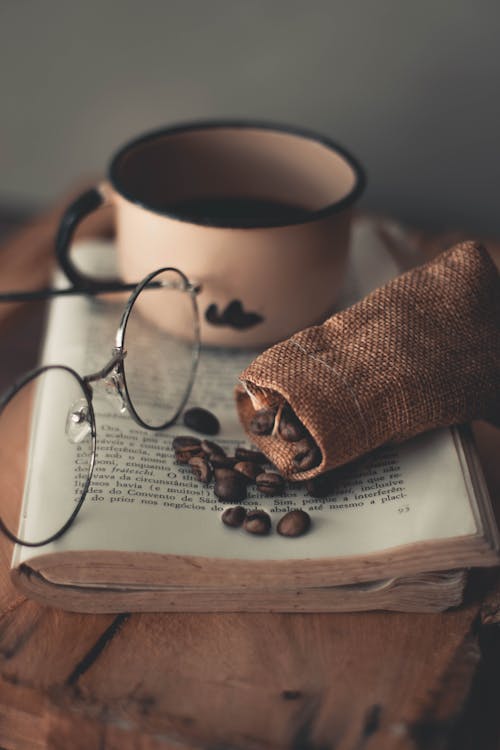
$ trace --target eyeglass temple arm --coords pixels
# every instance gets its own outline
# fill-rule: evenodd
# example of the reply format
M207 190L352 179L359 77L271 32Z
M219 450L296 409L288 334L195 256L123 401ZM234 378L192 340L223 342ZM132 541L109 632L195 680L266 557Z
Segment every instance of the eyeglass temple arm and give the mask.
M38 290L26 291L0 292L0 303L5 302L22 302L42 300L58 296L86 295L95 296L102 294L114 293L128 291L134 291L141 282L133 283L111 282L105 286L100 286L99 288L83 287L78 287L74 286L60 289L47 288ZM188 290L198 294L201 290L201 285L189 282ZM165 283L152 281L147 286L147 288L159 288L165 286Z
M48 288L30 291L17 291L0 293L0 302L21 302L41 300L59 296L84 295L94 296L105 293L110 293L128 291L133 291L137 286L137 284L131 283L124 284L120 283L110 283L108 286L97 289L72 287L58 289Z

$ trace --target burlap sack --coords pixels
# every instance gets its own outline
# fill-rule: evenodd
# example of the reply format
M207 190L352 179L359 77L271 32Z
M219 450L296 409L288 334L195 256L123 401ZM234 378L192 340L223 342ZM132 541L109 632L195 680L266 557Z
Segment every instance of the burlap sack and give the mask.
M243 388L236 396L240 418L252 441L267 454L285 476L295 479L305 479L346 463L383 444L403 441L425 430L481 418L500 425L500 281L498 271L486 250L475 242L465 242L443 253L435 260L396 278L348 309L333 316L322 325L309 328L265 351L240 375ZM322 451L319 466L299 473L294 466L295 445L282 440L278 435L256 436L250 432L249 425L256 408L288 402Z

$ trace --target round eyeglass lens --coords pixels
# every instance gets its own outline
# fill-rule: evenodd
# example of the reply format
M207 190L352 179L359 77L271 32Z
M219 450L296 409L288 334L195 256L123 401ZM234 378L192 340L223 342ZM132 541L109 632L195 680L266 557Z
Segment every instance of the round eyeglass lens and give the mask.
M2 525L11 539L30 546L37 546L47 543L62 534L76 518L84 499L90 482L95 452L95 425L91 404L79 378L73 371L65 367L49 366L28 374L20 384L9 391L0 402L0 514ZM30 442L30 424L32 433Z
M123 346L126 353L123 366L126 392L130 407L136 418L143 426L155 429L162 429L175 421L188 398L195 375L199 351L199 324L196 297L185 276L176 269L164 269L152 275L135 297L129 312L123 337Z

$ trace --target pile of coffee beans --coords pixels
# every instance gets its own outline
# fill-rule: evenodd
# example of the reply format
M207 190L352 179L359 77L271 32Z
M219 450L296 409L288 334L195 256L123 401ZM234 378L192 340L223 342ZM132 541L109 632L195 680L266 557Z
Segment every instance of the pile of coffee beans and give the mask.
M284 405L278 417L278 407L256 410L250 422L249 429L254 434L260 436L269 435L274 432L284 441L294 444L295 455L293 460L294 468L297 473L307 471L319 465L321 458L321 454L313 438L288 404ZM277 429L275 431L275 423L278 419Z
M236 448L234 456L228 456L222 446L210 440L189 436L176 436L172 444L177 462L189 466L197 480L207 485L214 479L214 494L224 503L238 504L234 507L227 508L222 515L222 520L228 527L242 527L250 533L258 535L268 534L272 527L270 515L262 510L248 510L240 505L247 497L248 484L255 483L257 490L264 495L270 497L283 495L285 491L285 480L279 473L266 467L269 463L267 457L261 452L241 447ZM295 537L307 532L310 527L310 517L303 510L294 510L283 516L277 526L277 532L284 536Z
M270 533L272 525L270 515L262 510L254 510L248 511L242 506L236 506L225 510L222 515L222 521L228 526L236 528L243 525L244 529L252 534L264 535ZM309 530L311 523L310 516L304 511L300 509L296 509L285 514L280 520L277 525L277 530L280 535L288 537L296 537L305 533Z
M283 477L275 471L266 470L263 466L269 462L265 455L260 452L240 447L236 449L234 456L228 456L222 446L210 440L202 439L192 436L177 436L173 441L172 446L174 450L176 461L181 464L187 464L199 481L208 484L214 479L214 493L221 501L229 503L238 503L246 498L248 484L255 483L259 491L268 496L282 495L286 486Z

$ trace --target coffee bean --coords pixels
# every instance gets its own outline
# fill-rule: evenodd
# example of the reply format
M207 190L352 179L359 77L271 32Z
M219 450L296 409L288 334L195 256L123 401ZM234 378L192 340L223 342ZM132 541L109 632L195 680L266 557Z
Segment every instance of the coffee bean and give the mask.
M219 469L215 471L216 477L214 492L217 497L224 502L232 503L243 501L246 497L246 483L245 479L242 475L227 469ZM228 473L222 474L219 472L226 472Z
M269 435L273 430L276 412L276 410L267 408L256 411L249 424L249 428L252 433L258 435Z
M214 442L209 440L205 439L201 441L201 448L204 454L208 456L215 455L226 456L226 451L221 446Z
M173 439L172 443L172 447L174 451L181 450L185 448L189 448L194 446L201 447L201 442L199 438L191 436L178 436Z
M289 537L296 537L305 533L309 530L311 523L310 516L303 510L298 509L289 512L282 517L278 523L277 528L278 534Z
M290 406L286 405L283 409L280 418L278 429L278 433L282 439L288 442L295 442L304 437L306 433L305 428L292 410Z
M187 461L197 479L205 484L209 484L212 478L212 469L205 457L201 456L196 456Z
M242 475L234 470L233 466L218 466L214 468L214 474L216 479L231 478L238 480L242 480Z
M296 452L293 461L294 467L296 471L306 471L318 465L321 460L321 453L311 437L306 437L295 443L295 448Z
M283 494L285 487L285 483L282 476L275 472L264 472L259 474L256 478L257 489L262 493L269 496L275 496Z
M191 458L197 456L202 455L201 446L193 444L189 446L187 445L175 451L175 458L178 463L183 464L187 464Z
M243 481L236 481L229 479L222 479L216 481L214 488L215 495L223 502L240 502L246 499L246 483Z
M186 426L198 432L211 435L216 435L220 429L220 424L216 416L209 411L200 407L193 407L184 412L183 421Z
M235 528L241 526L246 516L247 512L245 508L241 506L236 506L225 509L221 517L223 523L228 526Z
M244 529L248 532L253 534L262 535L268 534L271 528L271 520L269 515L263 511L257 510L248 512L244 521Z
M233 468L236 463L237 463L237 459L233 457L225 456L215 453L217 454L211 454L207 457L210 463L214 469L219 468Z
M250 481L254 481L258 475L262 473L262 467L258 464L248 461L239 461L234 466L234 470L240 473L246 477Z
M311 497L320 498L330 495L334 490L337 483L336 474L335 472L326 472L306 481L305 486L307 492Z
M261 452L241 447L237 447L235 451L235 457L240 461L249 461L260 464L268 462L268 458Z

